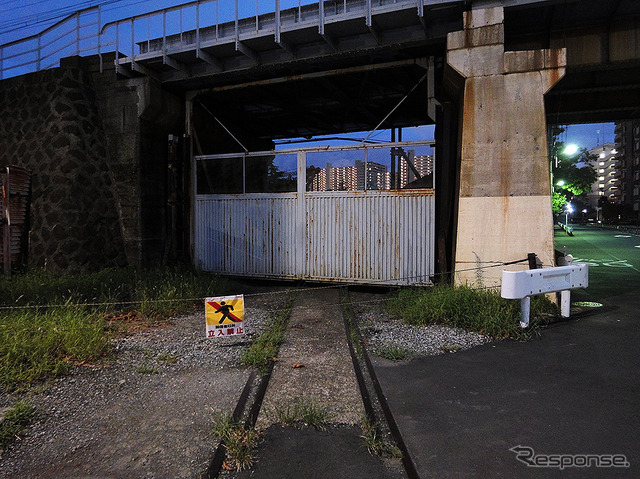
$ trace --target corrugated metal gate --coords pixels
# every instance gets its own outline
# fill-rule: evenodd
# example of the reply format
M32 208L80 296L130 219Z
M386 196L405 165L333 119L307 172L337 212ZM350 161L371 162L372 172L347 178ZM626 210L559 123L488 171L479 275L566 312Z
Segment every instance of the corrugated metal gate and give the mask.
M207 271L231 275L366 283L371 284L428 284L433 273L434 251L434 190L430 188L393 190L389 189L332 191L306 191L314 188L313 173L330 183L335 175L353 173L347 180L356 188L356 171L365 172L378 162L367 161L368 153L375 148L400 148L413 142L354 148L329 148L195 157L194 177L195 193L193 243L195 264ZM295 185L296 192L248 193L248 176L260 174L254 168L246 167L252 158L280 158L288 156L295 160L297 177L289 176L289 183ZM330 162L324 170L308 171L308 155L321 151L359 152L364 161L358 167L332 167ZM244 178L235 193L233 187L211 194L205 190L203 177L208 176L218 182L228 174L233 162ZM205 172L202 162L209 162L209 171ZM367 187L370 177L360 185Z

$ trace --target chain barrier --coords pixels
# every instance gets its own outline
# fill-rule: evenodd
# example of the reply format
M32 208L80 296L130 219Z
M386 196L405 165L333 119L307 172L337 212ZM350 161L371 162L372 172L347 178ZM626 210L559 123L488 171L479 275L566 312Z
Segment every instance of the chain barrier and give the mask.
M24 310L33 309L76 308L87 307L121 307L134 305L147 304L177 303L181 302L190 303L195 303L204 302L206 298L202 297L194 298L161 299L151 300L120 301L102 302L92 302L51 304L9 306L0 306L0 311ZM245 298L249 297L270 296L289 294L293 292L298 293L308 291L316 291L324 289L338 289L348 286L353 286L353 283L335 284L323 286L317 286L286 288L281 290L244 294ZM429 276L433 278L457 273L477 271L498 267L513 265L527 262L528 258L525 259L501 263L497 262L487 266L477 266L473 268L460 269L455 272L451 271L436 273ZM405 281L417 279L423 279L425 275L418 275L414 276L408 276L400 278L400 281ZM389 286L386 284L381 284L383 280L378 281L372 281L362 286ZM491 289L496 287L477 287L472 289ZM276 307L275 309L266 309L266 311L281 311ZM412 287L409 283L401 286Z

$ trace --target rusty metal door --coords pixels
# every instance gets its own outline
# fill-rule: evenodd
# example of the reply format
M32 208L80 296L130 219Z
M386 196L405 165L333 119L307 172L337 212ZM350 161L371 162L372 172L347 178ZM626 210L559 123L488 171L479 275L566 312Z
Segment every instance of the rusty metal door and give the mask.
M293 150L226 155L208 155L194 158L194 202L193 247L195 264L207 271L230 275L389 285L429 283L434 270L434 188L389 189L389 174L378 163L368 160L372 149L416 146L410 142L356 148L352 147ZM281 192L254 192L249 175L260 175L259 168L247 167L255 158L287 158L290 165L295 163L295 178L292 170ZM355 166L331 166L324 169L314 169L312 155L318 152L361 155ZM219 178L227 178L234 171L243 176L242 181L220 187ZM400 169L398 175L409 181L412 174ZM207 178L212 188L202 187ZM347 189L332 191L338 185ZM208 171L204 166L201 162L209 162Z
M30 202L30 171L24 168L15 166L7 166L0 176L2 188L1 194L2 206L0 213L0 243L2 247L0 258L3 274L8 275L15 269L24 267L27 261L29 208Z

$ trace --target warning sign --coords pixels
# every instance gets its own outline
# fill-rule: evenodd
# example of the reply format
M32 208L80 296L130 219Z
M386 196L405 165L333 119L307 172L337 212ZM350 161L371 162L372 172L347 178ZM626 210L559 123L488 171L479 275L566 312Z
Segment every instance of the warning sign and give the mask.
M243 295L221 297L205 298L206 336L210 338L225 336L231 336L244 334L244 304Z

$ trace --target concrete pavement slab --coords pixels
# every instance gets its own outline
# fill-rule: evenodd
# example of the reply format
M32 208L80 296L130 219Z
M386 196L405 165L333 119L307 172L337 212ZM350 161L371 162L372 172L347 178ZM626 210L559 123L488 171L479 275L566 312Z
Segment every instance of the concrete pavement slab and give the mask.
M280 347L278 358L271 377L257 422L258 428L265 428L274 423L279 422L278 412L293 407L299 401L326 410L328 422L356 425L360 423L364 414L362 401L353 369L353 365L347 343L339 296L337 288L321 288L313 290L303 290L298 296L293 306L285 338Z
M375 358L375 369L405 441L421 477L640 477L640 441L637 432L640 428L639 397L640 383L638 345L640 341L640 324L636 313L640 310L640 290L630 294L610 299L605 307L594 314L556 324L542 331L542 336L529 342L501 341L454 354L421 358L399 364ZM532 448L535 455L563 454L568 455L602 454L623 455L630 464L629 468L569 467L561 471L557 468L534 468L517 459L516 453L510 450L517 446Z
M387 467L379 457L369 454L362 438L359 427L351 426L330 426L325 431L306 428L284 427L280 425L275 425L268 428L256 457L256 463L253 470L236 473L232 476L237 479L251 478L270 479L397 479L405 477L397 463L395 467Z

